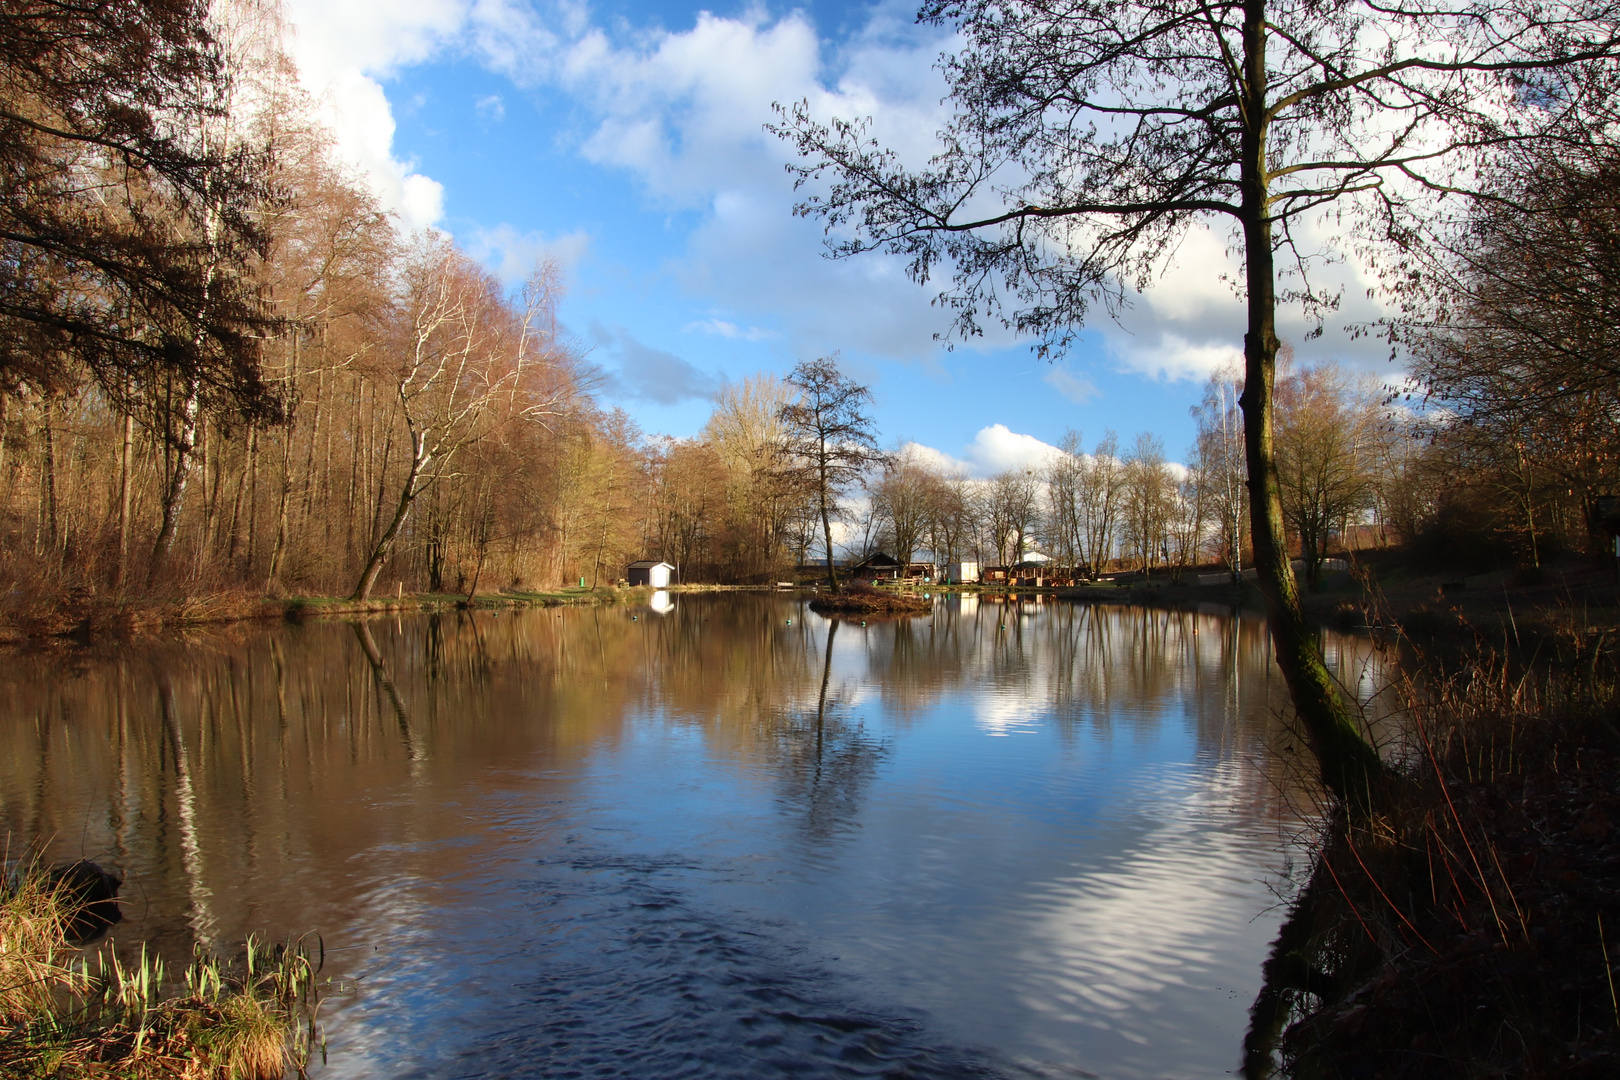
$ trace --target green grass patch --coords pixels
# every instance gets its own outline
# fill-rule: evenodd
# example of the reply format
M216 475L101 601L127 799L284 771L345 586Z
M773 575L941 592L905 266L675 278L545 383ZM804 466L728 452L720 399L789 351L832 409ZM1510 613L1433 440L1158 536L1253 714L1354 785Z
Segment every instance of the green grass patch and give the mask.
M121 962L109 944L88 952L74 947L68 937L75 911L71 895L60 889L47 868L32 864L12 872L0 898L0 1076L46 1080L110 1077L142 1080L278 1080L292 1070L301 1073L320 1037L313 1021L318 997L316 966L299 943L268 947L250 937L241 955L231 961L200 953L175 981L160 960L143 953L131 964Z

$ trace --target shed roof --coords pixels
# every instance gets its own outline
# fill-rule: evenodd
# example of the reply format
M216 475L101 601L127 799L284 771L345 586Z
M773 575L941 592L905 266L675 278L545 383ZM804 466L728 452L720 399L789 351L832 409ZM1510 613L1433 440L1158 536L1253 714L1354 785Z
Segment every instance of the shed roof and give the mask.
M666 566L674 570L673 565L661 560L641 560L628 564L628 569L648 569L660 566Z
M898 560L880 551L872 554L855 565L856 569L867 567L882 567L889 568L901 566Z

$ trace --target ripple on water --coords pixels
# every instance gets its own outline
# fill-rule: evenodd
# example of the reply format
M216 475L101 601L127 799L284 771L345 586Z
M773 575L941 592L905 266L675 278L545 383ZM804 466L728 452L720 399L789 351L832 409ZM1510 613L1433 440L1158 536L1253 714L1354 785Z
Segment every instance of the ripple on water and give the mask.
M812 949L791 943L782 928L732 912L708 913L681 884L696 867L668 860L577 856L543 862L540 875L524 884L534 915L557 931L522 958L527 972L513 972L516 994L482 1021L479 1043L463 1046L450 1058L395 1071L400 1076L598 1078L901 1077L976 1080L1030 1074L994 1068L971 1049L948 1046L920 1021L836 994L841 984Z

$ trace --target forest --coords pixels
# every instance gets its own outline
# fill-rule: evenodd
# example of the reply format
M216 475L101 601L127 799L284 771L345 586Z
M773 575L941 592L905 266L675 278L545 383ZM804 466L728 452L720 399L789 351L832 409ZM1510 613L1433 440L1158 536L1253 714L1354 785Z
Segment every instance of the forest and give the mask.
M703 432L687 440L649 435L595 397L600 375L558 321L565 274L544 262L514 291L441 232L407 234L338 154L283 49L275 7L169 2L125 9L25 9L8 16L0 238L0 588L16 597L210 593L353 595L611 584L633 558L666 558L685 582L764 583L826 556L815 481L795 432L796 379L767 373L721 388ZM1500 161L1492 184L1503 197L1468 213L1445 246L1414 248L1400 316L1384 328L1409 363L1402 382L1326 364L1283 366L1276 388L1277 458L1286 529L1312 583L1323 556L1345 547L1404 545L1413 556L1535 566L1550 555L1603 544L1596 501L1615 485L1616 212L1613 150L1593 146ZM1167 448L1154 433L1069 435L1045 463L983 479L948 470L932 452L897 439L863 454L834 492L834 556L1007 564L1034 550L1081 573L1245 566L1248 522L1239 370L1208 380L1192 446Z

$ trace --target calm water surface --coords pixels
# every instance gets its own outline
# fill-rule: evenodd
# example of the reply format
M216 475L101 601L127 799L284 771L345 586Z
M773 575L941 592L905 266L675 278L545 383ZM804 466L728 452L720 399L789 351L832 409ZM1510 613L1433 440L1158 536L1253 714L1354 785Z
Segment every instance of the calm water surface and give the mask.
M1291 787L1291 748L1260 619L1226 613L948 599L928 619L833 625L780 596L695 594L636 608L570 609L259 627L85 655L9 659L0 673L0 823L14 841L47 837L56 857L93 856L127 874L120 948L146 941L183 958L198 940L225 949L252 930L278 938L319 929L332 973L356 987L323 1005L330 1056L319 1077L1215 1077L1232 1072L1278 908L1304 796ZM1363 697L1377 689L1377 665L1364 642L1329 637L1329 658Z

